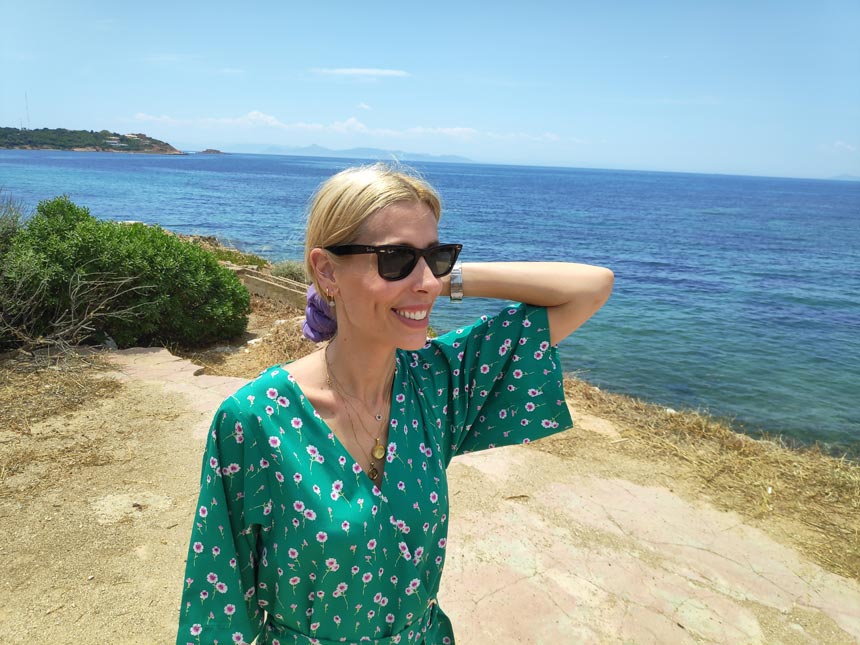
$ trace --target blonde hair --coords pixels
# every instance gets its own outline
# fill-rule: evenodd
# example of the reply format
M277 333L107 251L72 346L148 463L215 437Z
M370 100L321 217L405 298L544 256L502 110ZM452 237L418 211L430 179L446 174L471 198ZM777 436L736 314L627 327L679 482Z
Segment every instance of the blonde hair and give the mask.
M419 202L428 205L438 223L441 215L441 202L435 190L425 181L407 169L396 168L384 163L378 163L373 165L348 168L334 175L323 183L312 200L307 223L305 250L305 265L307 273L320 293L320 288L310 262L310 252L313 248L352 243L365 221L379 210L398 202Z

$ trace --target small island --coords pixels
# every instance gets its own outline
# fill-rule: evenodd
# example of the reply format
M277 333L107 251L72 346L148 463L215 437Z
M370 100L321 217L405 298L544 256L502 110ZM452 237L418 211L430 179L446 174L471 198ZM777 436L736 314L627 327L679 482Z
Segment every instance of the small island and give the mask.
M163 141L152 138L143 133L129 134L120 134L106 130L96 131L41 128L32 130L15 128L0 127L0 148L19 149L45 149L79 151L112 152L121 152L180 155L186 154Z
M220 155L225 154L225 153L219 150L210 148L206 149L198 152L197 154L207 154Z

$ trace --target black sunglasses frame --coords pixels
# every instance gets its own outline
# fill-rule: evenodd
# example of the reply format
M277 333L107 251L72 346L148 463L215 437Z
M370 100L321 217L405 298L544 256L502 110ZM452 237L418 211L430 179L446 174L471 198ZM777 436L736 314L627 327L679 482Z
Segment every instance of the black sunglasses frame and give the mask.
M404 279L410 275L421 258L424 258L435 277L440 278L450 274L462 248L462 244L441 244L422 249L406 245L384 245L380 246L349 244L324 247L328 251L340 256L345 255L370 254L377 254L377 269L380 277L388 281L396 281ZM409 262L401 267L396 274L390 271L386 271L385 263L388 258L393 258L401 254L405 254L410 257ZM434 268L435 262L432 255L441 251L452 253L450 265L438 274Z

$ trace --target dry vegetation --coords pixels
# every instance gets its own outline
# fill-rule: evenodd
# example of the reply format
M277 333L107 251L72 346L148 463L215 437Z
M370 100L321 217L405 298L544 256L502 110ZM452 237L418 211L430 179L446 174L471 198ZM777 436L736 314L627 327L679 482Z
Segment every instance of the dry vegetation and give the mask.
M566 379L567 401L576 409L613 422L622 438L611 442L613 450L639 459L669 462L673 477L684 479L715 505L754 520L760 527L785 539L827 569L844 576L860 579L860 462L827 456L817 448L794 449L781 444L778 440L756 440L733 431L726 423L693 411L673 412L631 397L604 392L581 380ZM573 433L560 436L558 441L535 445L555 453L578 449Z
M48 473L72 469L77 466L90 465L99 458L101 438L70 433L66 436L51 436L50 443L62 449L53 452L42 450L45 440L31 427L49 418L68 414L95 404L104 399L114 396L123 386L120 382L103 376L108 367L98 355L80 356L68 354L64 357L52 359L44 355L29 356L23 355L0 362L0 445L0 490L7 479L28 469L38 468L43 476L31 479L29 488L38 485Z

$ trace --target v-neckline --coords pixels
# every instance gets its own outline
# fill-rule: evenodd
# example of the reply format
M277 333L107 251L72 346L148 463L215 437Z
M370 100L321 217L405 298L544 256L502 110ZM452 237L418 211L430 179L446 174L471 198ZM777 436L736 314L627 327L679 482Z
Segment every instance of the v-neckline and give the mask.
M294 377L287 368L288 363L279 365L279 369L284 372L286 379L298 394L303 407L316 419L331 436L336 449L355 463L359 463L354 456L346 447L336 433L317 410ZM388 448L393 439L393 435L399 428L401 424L391 424L395 401L399 389L402 385L398 385L400 381L398 377L400 360L395 360L395 369L391 387L388 415L388 441L384 444L386 453L382 459L387 463ZM359 466L365 482L371 486L371 494L374 488L378 489L380 499L386 499L384 492L386 484L389 478L389 468L394 462L383 464L381 485L377 485L365 470Z

